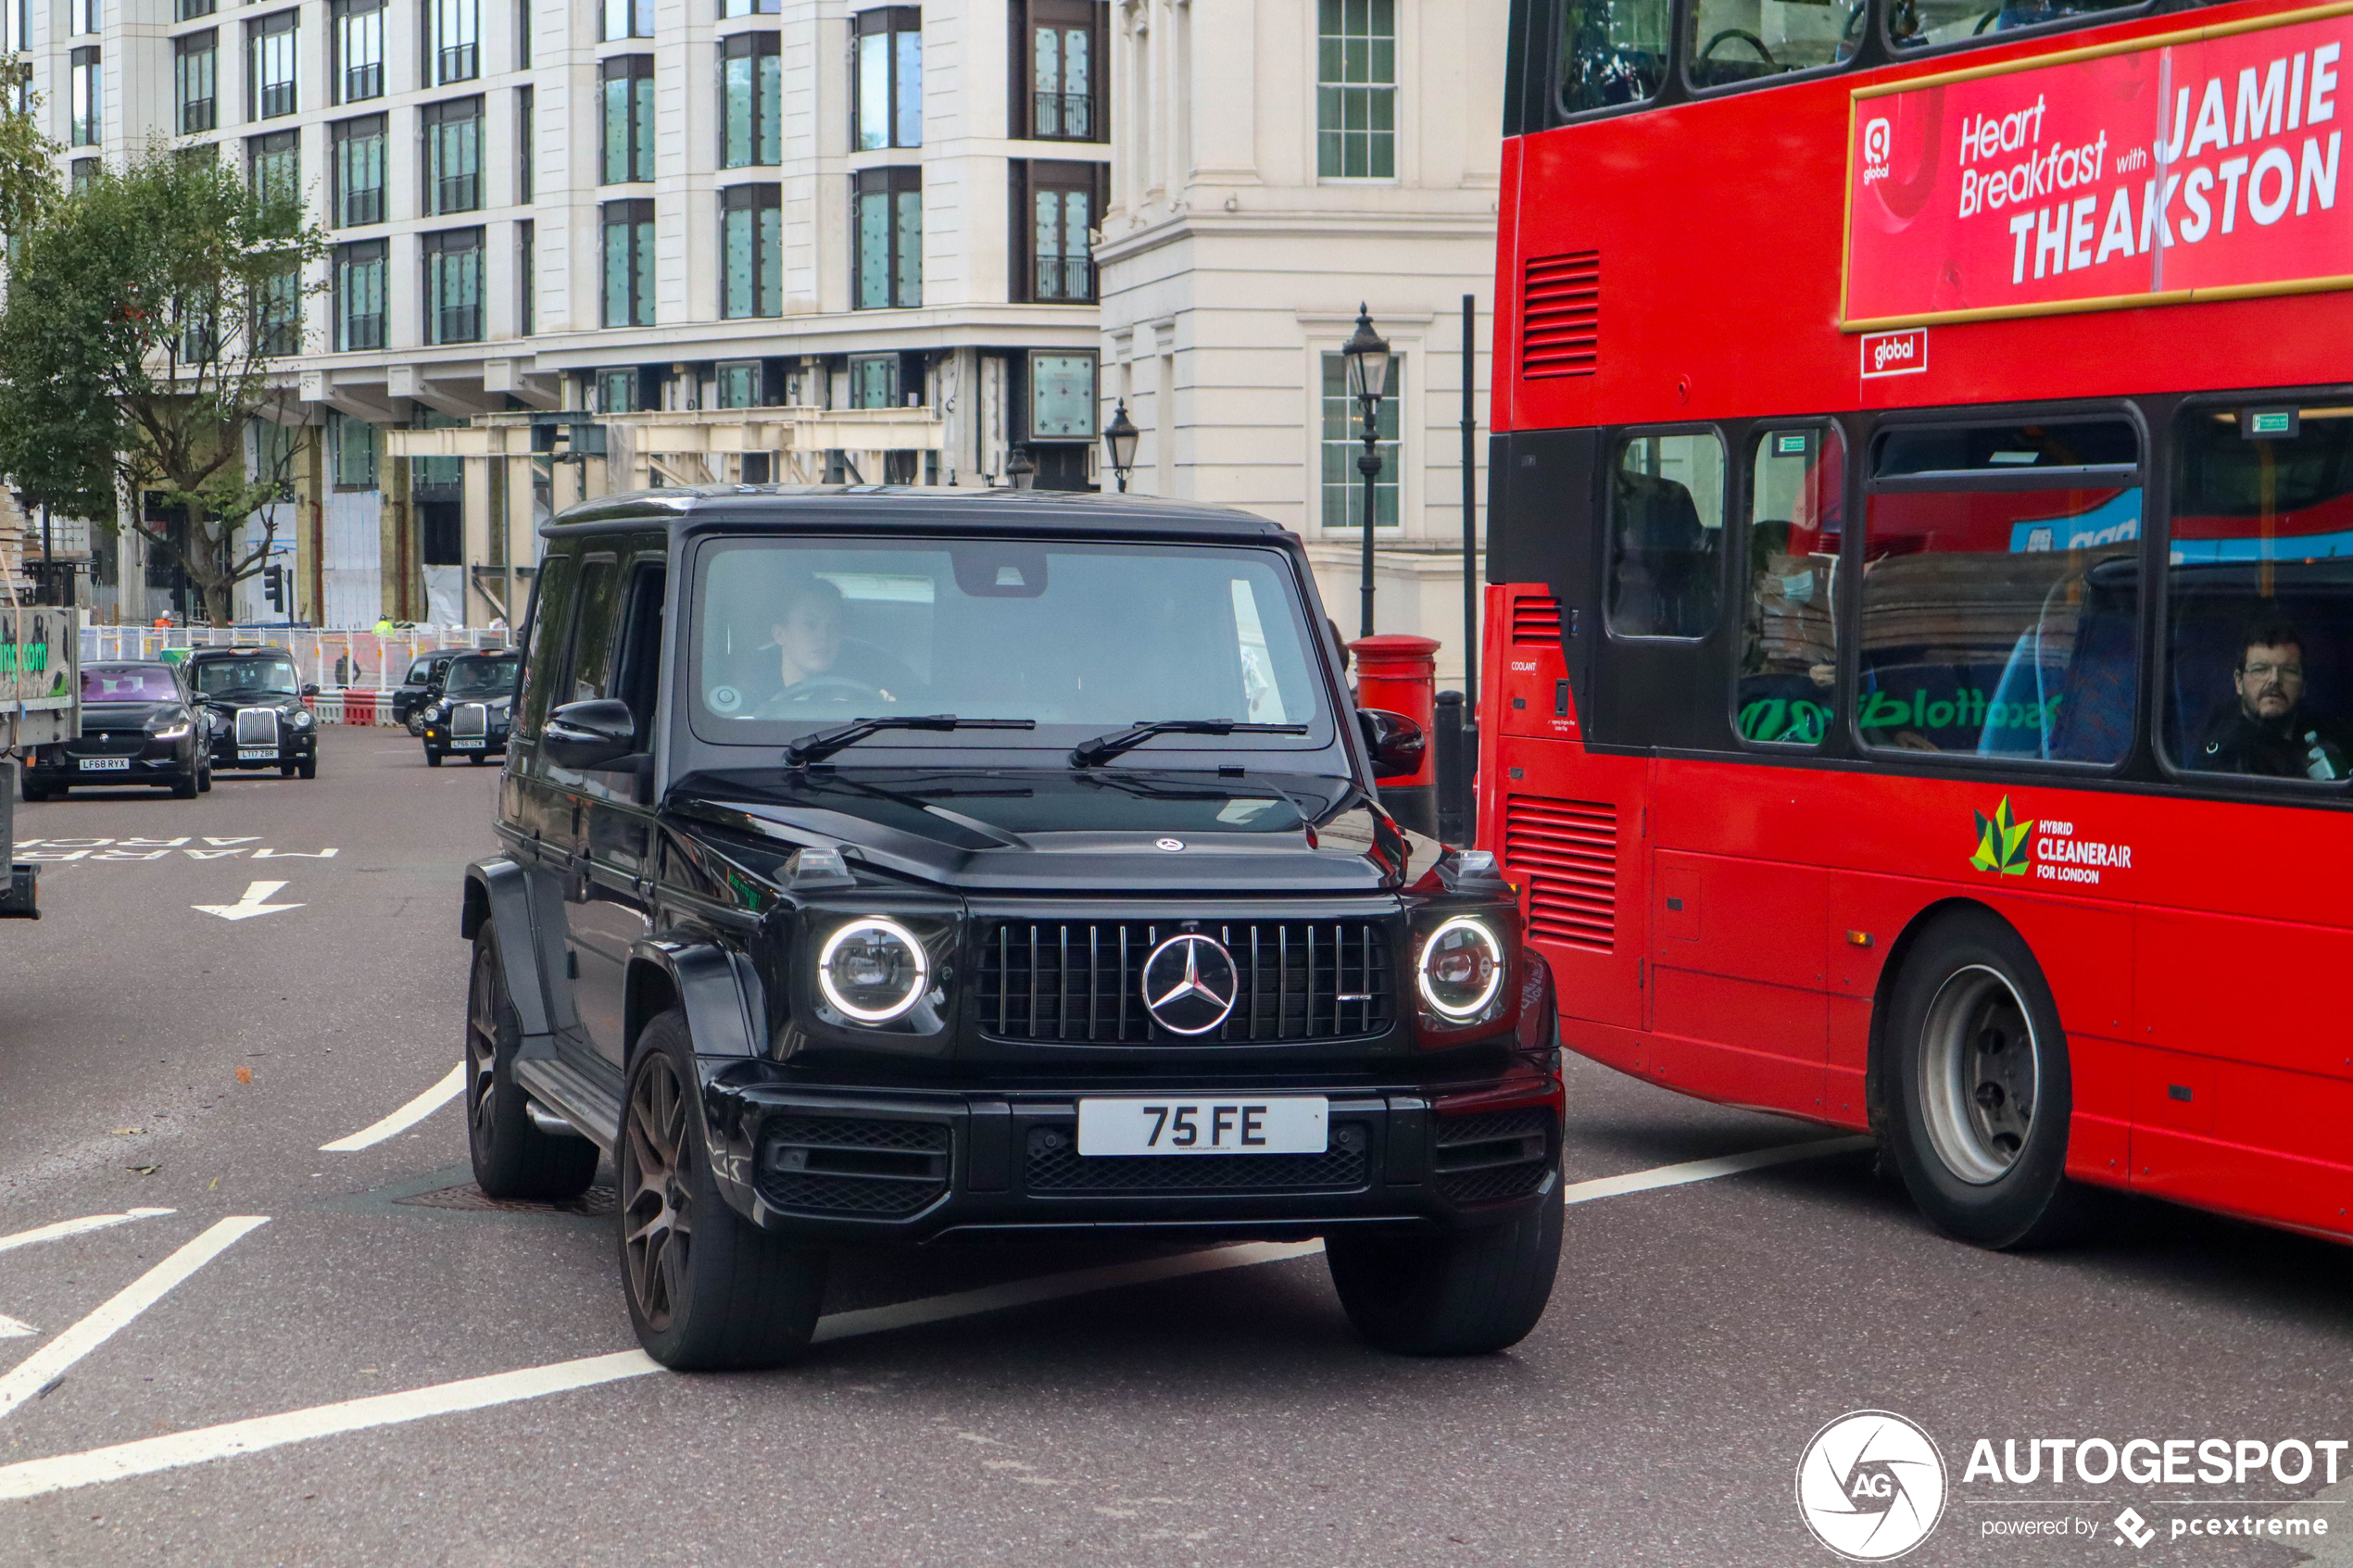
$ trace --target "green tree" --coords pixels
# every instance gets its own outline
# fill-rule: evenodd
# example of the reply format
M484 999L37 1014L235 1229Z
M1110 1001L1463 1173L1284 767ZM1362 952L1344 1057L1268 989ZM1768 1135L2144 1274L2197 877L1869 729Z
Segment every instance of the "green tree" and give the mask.
M0 233L12 236L27 232L56 195L55 144L42 134L33 112L41 100L28 91L32 70L30 62L12 58L0 61Z
M264 566L275 531L267 508L288 491L297 445L287 428L301 419L297 391L280 358L301 350L304 264L324 254L324 234L304 224L298 192L252 186L215 158L157 148L63 196L42 201L14 243L0 323L0 466L30 500L92 518L102 529L132 531L182 567L214 624L233 620L233 589Z

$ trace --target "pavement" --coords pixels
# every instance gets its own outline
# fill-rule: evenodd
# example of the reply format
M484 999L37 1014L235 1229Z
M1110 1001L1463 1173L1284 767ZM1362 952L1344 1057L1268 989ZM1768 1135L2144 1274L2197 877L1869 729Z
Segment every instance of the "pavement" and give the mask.
M467 948L457 935L459 868L490 848L495 769L428 768L401 732L328 730L317 781L226 775L200 800L103 791L19 809L18 833L43 857L42 919L0 929L0 1564L1832 1564L1794 1496L1800 1453L1850 1411L1897 1411L1933 1437L1946 1482L1940 1521L1906 1563L2292 1564L2299 1551L2260 1533L2173 1537L2178 1521L2291 1512L2353 1535L2353 1479L2055 1486L1963 1475L1978 1440L2347 1437L2353 1255L2327 1243L2148 1203L2120 1202L2101 1240L2068 1252L1990 1255L1931 1234L1856 1141L1782 1119L1692 1102L1573 1060L1566 1258L1548 1316L1515 1351L1466 1361L1390 1359L1352 1337L1314 1244L1194 1249L1046 1244L847 1255L837 1262L822 1342L799 1367L766 1374L672 1375L638 1357L624 1316L606 1204L497 1210L471 1189L460 1114L442 1088L459 1055ZM2112 1522L2128 1506L2153 1534L2135 1547Z

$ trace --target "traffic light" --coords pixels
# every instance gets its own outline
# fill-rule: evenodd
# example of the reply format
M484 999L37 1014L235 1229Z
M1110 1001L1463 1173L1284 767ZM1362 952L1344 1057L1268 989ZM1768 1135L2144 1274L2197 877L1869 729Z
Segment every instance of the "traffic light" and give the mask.
M282 613L287 611L285 571L283 567L274 564L266 566L262 574L265 596L271 608Z

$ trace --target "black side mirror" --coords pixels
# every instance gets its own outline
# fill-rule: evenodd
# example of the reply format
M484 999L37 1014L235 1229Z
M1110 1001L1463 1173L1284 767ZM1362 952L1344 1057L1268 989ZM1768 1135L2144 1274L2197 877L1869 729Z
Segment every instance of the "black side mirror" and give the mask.
M1410 776L1420 770L1427 744L1426 733L1415 720L1392 711L1374 709L1358 709L1357 715L1371 759L1376 780Z
M561 705L550 714L542 737L543 754L556 765L575 771L599 769L631 754L635 750L635 721L625 702L615 699L596 699Z
M321 687L315 684L304 684L300 690L300 695L305 697L317 697L321 693Z

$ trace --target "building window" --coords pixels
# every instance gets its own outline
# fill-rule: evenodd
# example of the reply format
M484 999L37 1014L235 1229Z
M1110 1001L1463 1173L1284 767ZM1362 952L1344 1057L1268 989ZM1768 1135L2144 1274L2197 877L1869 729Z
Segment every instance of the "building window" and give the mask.
M639 375L635 368L600 370L597 377L597 412L608 414L639 411Z
M300 139L298 132L287 131L249 138L246 144L248 185L295 202L301 201Z
M338 122L331 128L333 146L333 223L340 228L385 220L385 116L374 115Z
M603 278L603 324L607 327L649 326L654 323L655 205L650 199L606 202L602 207Z
M603 0L601 12L602 25L601 37L607 41L629 38L648 38L653 36L653 0Z
M1319 0L1317 107L1318 175L1323 178L1395 178L1395 53L1394 0Z
M651 56L625 56L607 59L601 65L603 132L602 184L648 182L653 179L654 62Z
M912 307L922 304L922 192L920 169L897 168L862 170L855 178L853 236L854 251L855 308Z
M71 160L69 167L69 188L75 194L84 191L99 179L102 169L102 159L95 157L82 157Z
M722 97L722 169L776 165L781 161L780 37L773 31L739 32L725 39L721 45Z
M387 243L382 239L342 245L335 249L332 286L334 326L333 345L337 352L373 351L385 347L387 258Z
M781 186L771 182L729 186L722 192L723 317L732 319L781 316Z
M480 96L427 105L420 110L422 148L422 213L431 216L477 210L483 206L481 151L484 100Z
M373 426L365 420L333 412L329 416L329 444L334 485L338 490L354 491L376 489L378 483L378 458Z
M483 230L476 228L429 233L422 237L425 332L427 344L440 345L478 342L482 333Z
M1031 244L1027 254L1030 299L1037 302L1084 303L1096 299L1090 232L1100 216L1099 190L1103 165L1032 161L1026 165L1027 204L1023 219Z
M445 85L476 79L481 73L480 48L480 0L429 0L427 14L427 54L433 82Z
M1096 73L1096 6L1088 0L1032 0L1028 9L1029 82L1029 135L1037 139L1100 140L1099 122L1093 94Z
M101 51L96 45L73 48L69 57L69 143L75 146L95 146L101 141Z
M894 354L852 357L849 361L850 385L850 407L861 409L890 408L899 405L900 357Z
M760 361L721 363L714 369L714 407L726 409L748 408L761 406L763 376Z
M181 36L174 41L174 69L178 131L184 135L211 132L218 127L217 82L218 29L209 29Z
M103 31L103 0L72 0L76 32L95 34Z
M301 278L298 269L291 269L263 281L255 296L251 329L258 353L271 357L289 356L302 352Z
M216 9L216 0L177 0L176 19L182 21L214 14Z
M1348 389L1345 356L1335 352L1322 356L1322 525L1327 528L1361 528L1363 516L1363 478L1355 464L1363 451L1361 406ZM1375 484L1376 528L1398 526L1402 450L1399 435L1404 355L1392 357L1388 382L1388 394L1380 402L1377 418L1378 451L1383 464Z
M535 333L535 223L530 220L516 223L517 264L517 316L519 334L527 337Z
M759 14L771 15L780 14L782 0L720 0L720 16L724 19Z
M919 7L889 6L863 11L854 19L856 57L852 82L854 144L860 151L922 145L922 37Z
M516 90L517 205L531 205L535 199L535 95L534 87L524 86Z
M1030 411L1029 433L1034 439L1091 441L1096 433L1097 361L1095 355L1033 351L1029 356Z
M298 37L298 11L291 8L246 24L248 99L246 119L258 120L295 114L297 109Z
M381 96L384 92L384 0L333 0L332 11L330 81L337 102L358 102Z

